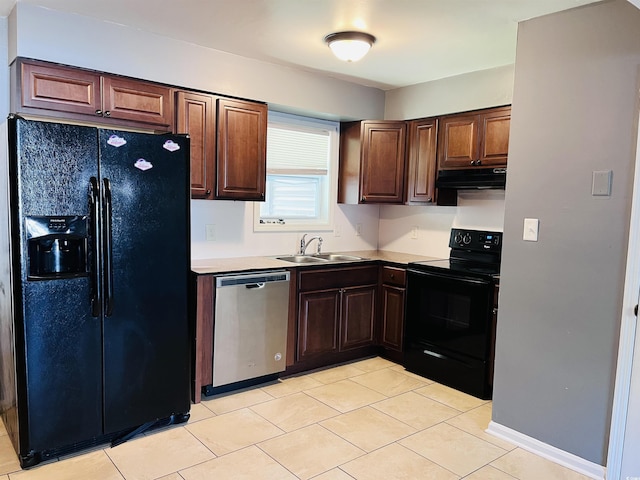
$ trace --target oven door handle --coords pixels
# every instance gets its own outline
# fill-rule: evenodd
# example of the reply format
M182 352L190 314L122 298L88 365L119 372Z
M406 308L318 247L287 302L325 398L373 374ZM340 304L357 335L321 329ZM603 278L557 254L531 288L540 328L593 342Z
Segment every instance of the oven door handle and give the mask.
M407 271L408 273L418 275L424 277L428 277L451 281L462 282L479 286L482 285L488 285L491 283L487 280L467 277L463 276L464 274L459 275L443 274L436 273L431 271L427 272L419 270L409 269Z

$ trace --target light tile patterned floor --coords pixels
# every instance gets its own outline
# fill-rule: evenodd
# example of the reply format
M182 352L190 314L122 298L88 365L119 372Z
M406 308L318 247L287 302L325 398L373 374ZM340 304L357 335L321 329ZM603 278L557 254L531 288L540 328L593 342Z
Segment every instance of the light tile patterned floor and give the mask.
M516 447L484 432L491 418L491 404L405 371L401 366L378 357L285 379L272 384L209 398L192 407L189 423L143 435L115 448L98 449L21 472L4 426L0 423L0 480L288 480L303 479L326 480L370 480L417 479L440 480L586 480L584 476Z

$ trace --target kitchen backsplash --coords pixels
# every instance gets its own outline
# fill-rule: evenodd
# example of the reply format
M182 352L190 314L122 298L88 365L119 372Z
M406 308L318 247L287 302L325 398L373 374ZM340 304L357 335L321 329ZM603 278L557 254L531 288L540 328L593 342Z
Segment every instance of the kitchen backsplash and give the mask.
M504 207L505 190L469 190L458 192L458 203L457 207L417 206L381 206L380 211L380 222L378 243L379 249L445 258L449 256L448 242L451 228L460 228L503 231Z
M295 253L302 235L306 232L253 232L253 202L246 202L191 200L191 229L192 259L240 257L247 256L265 256ZM379 207L375 205L336 205L334 223L339 224L340 236L335 236L333 231L308 232L311 235L320 235L323 239L322 250L326 252L335 251L377 250L379 223ZM215 240L206 240L206 225L213 225ZM360 235L356 235L356 227L361 224ZM315 243L310 248L315 248Z
M438 257L449 257L448 243L450 230L454 227L503 231L504 190L459 191L458 207L415 206L337 205L335 212L335 223L339 225L340 236L336 236L333 231L309 232L323 237L323 251L351 251L379 249ZM249 202L239 202L191 200L191 229L192 259L240 257L245 256L264 256L294 253L304 232L253 232L253 204ZM207 240L206 233L207 225L212 225L214 240ZM360 235L355 234L358 223L362 226Z

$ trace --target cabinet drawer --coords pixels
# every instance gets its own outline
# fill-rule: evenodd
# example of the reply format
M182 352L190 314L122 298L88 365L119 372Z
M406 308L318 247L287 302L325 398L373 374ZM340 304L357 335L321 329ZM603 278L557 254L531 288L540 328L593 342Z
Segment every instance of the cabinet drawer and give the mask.
M304 270L299 272L299 291L309 291L330 289L361 285L373 284L377 284L378 280L378 266L370 266L350 267L342 267L328 268L316 270Z
M404 287L406 283L406 270L401 268L392 267L384 266L382 269L382 283L387 284Z

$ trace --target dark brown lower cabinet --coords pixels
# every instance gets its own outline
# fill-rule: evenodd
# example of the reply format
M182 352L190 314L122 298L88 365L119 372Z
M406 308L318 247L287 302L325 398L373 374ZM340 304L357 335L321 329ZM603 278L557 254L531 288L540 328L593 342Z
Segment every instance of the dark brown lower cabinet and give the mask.
M201 275L193 274L191 291L192 301L192 310L190 315L194 322L193 327L193 339L192 362L193 367L192 378L193 383L192 398L193 403L199 403L201 399L201 387L212 384L213 372L212 367L213 349L214 308L215 302L215 275Z
M382 331L381 344L385 347L400 351L402 350L403 323L405 294L405 288L402 288L390 285L382 285Z
M342 300L341 330L340 347L341 351L365 346L372 345L374 341L375 299L377 290L376 285L368 285L370 286L345 288L341 290Z
M378 288L377 265L366 266L301 270L298 274L298 314L296 370L301 370L348 360L374 352L375 332L376 299Z
M403 336L404 332L405 300L405 291L406 273L405 269L387 266L380 267L381 272L380 317L380 344L382 347L382 354L395 361L402 363Z
M299 297L299 304L298 360L303 361L321 355L334 353L338 351L338 341L340 314L340 290L335 290L301 293Z

